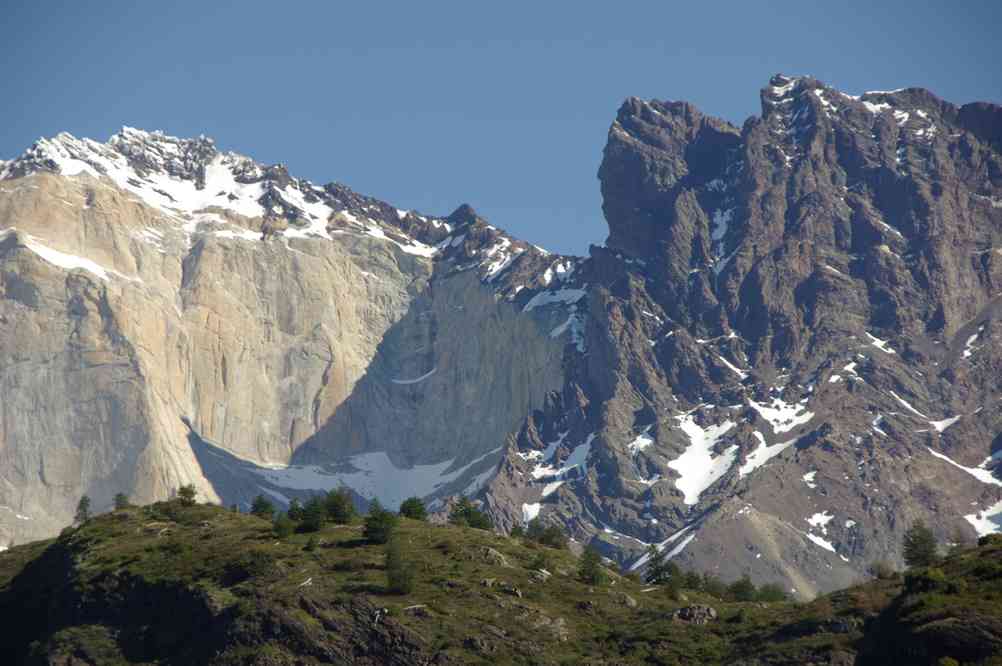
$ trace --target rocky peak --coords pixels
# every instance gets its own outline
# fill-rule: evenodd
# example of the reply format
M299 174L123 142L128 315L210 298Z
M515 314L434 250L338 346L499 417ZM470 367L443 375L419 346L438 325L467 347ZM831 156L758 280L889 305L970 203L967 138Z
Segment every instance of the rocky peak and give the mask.
M194 181L198 190L205 186L205 167L219 154L213 139L201 135L194 139L181 139L167 135L160 131L149 132L129 127L124 127L109 139L108 145L126 157L131 167L144 176L153 173L168 174L176 178ZM249 169L260 172L260 168L246 157L239 166L243 172Z

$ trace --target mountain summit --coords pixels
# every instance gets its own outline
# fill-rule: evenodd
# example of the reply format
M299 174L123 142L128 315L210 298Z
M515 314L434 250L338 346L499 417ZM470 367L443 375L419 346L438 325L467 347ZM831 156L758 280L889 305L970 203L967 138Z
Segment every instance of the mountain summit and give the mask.
M446 218L400 210L335 183L320 186L216 147L210 139L181 139L125 128L105 144L59 134L0 166L0 367L0 508L0 537L19 541L58 532L84 492L102 507L120 490L153 501L192 481L205 497L232 505L264 491L282 502L341 485L391 505L412 494L439 501L460 493L477 498L505 530L539 516L628 567L642 567L646 548L655 543L687 568L711 570L729 580L746 573L806 597L852 583L877 559L896 559L904 529L921 517L945 539L1002 531L1002 423L998 414L1002 284L1002 107L980 103L956 107L919 88L850 96L809 77L774 76L761 92L762 113L738 128L684 103L628 98L612 123L599 172L609 239L585 258L553 255L495 229L465 204Z

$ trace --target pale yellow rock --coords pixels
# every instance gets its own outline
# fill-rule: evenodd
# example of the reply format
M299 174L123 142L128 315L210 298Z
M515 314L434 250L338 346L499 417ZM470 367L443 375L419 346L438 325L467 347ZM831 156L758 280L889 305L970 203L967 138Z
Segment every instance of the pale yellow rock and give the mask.
M181 219L164 214L102 180L86 175L66 177L43 173L0 182L0 508L0 543L50 536L69 523L80 495L89 494L97 510L107 508L116 492L126 492L140 503L168 497L180 484L194 482L202 499L219 502L222 482L207 478L188 440L190 430L224 452L259 465L333 461L358 452L385 451L399 468L454 459L457 467L501 446L506 436L561 383L562 339L550 339L546 328L501 300L470 271L436 277L433 260L408 254L384 239L339 232L332 239L260 237L261 222L230 214ZM83 269L54 265L52 256L83 258ZM406 383L434 369L420 382Z

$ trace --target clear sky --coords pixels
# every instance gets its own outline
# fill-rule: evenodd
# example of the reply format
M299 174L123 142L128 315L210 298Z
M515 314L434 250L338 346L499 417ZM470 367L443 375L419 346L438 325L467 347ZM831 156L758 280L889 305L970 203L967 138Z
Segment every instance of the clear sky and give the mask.
M335 180L396 205L444 215L463 201L517 236L557 251L583 253L606 236L596 175L608 127L625 96L685 100L738 124L759 111L758 92L773 73L810 74L849 93L920 85L957 104L978 100L1002 102L999 2L670 2L354 2L154 2L11 0L5 4L0 32L0 157L10 159L36 139L63 131L104 140L123 124L187 137L205 133L222 146L267 162L284 162L293 174L322 183Z

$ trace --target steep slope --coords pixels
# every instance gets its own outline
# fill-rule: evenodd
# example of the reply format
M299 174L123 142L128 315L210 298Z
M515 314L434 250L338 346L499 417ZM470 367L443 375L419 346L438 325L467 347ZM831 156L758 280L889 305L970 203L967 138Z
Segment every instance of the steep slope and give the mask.
M126 128L105 144L64 135L41 141L4 168L0 184L0 438L0 544L51 535L67 523L78 498L87 493L102 508L120 491L144 501L167 497L180 483L195 482L205 498L244 503L264 488L280 497L349 480L363 498L473 491L497 457L505 436L562 381L563 333L550 334L566 318L559 303L524 316L510 300L520 289L550 280L564 261L491 228L465 205L447 219L429 218L361 196L336 183L321 187L232 153L219 152L210 139L185 140ZM335 463L348 477L317 472L317 463ZM294 459L311 465L279 471Z
M1002 648L1002 544L998 539L952 555L938 568L868 583L807 604L726 601L688 588L674 601L664 587L650 587L610 572L608 585L587 585L576 579L577 562L571 554L478 530L405 521L398 530L404 556L415 574L414 587L407 595L387 592L383 547L364 542L358 525L329 526L316 534L275 538L267 521L209 506L184 507L163 503L118 511L97 518L55 540L22 546L0 555L0 617L6 630L0 649L0 662L15 664L374 664L571 663L594 664L935 664L946 655L970 664L985 663ZM696 604L712 607L717 618L701 625L680 620L678 611ZM537 569L541 557L550 569Z
M762 92L762 114L739 128L706 116L685 102L626 100L612 126L599 173L610 232L606 248L595 248L579 272L589 283L585 358L572 372L559 400L527 420L487 498L499 520L511 522L538 515L568 524L579 541L603 541L608 554L636 567L647 543L659 544L688 566L778 582L804 596L851 583L877 558L896 559L900 535L914 519L925 518L946 540L958 531L968 538L1002 528L1002 478L991 471L1000 461L1000 365L998 316L1002 293L1002 164L999 136L1002 108L983 104L956 107L919 88L851 97L811 79L776 76Z

